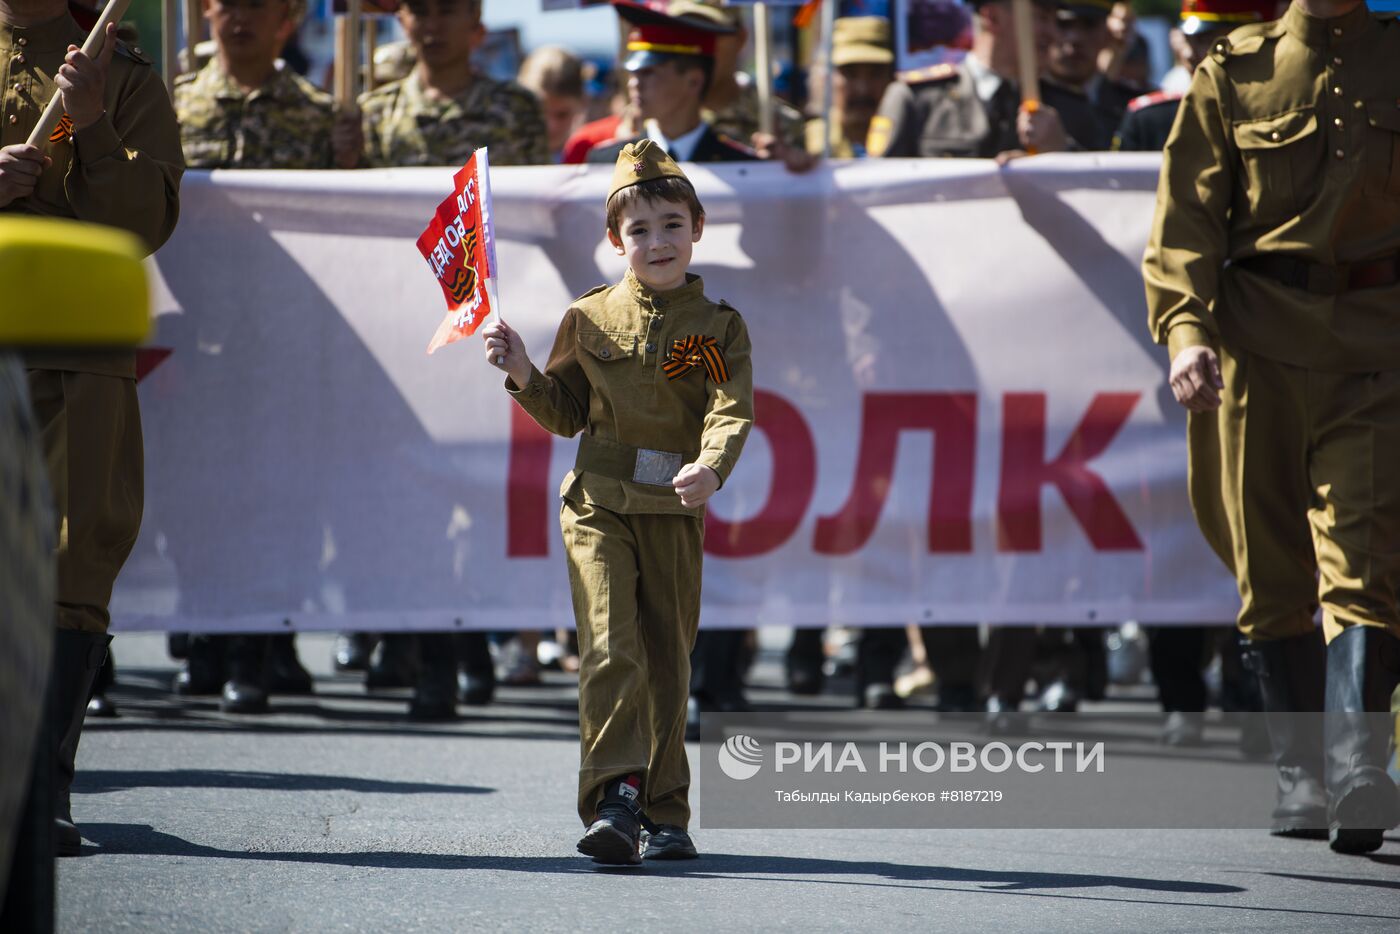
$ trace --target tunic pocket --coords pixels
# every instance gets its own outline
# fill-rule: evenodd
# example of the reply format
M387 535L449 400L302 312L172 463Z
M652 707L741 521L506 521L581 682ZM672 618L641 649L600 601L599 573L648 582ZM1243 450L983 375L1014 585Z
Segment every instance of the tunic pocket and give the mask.
M1246 195L1251 212L1260 218L1283 219L1296 215L1307 201L1306 194L1317 187L1315 175L1320 155L1317 115L1312 107L1277 115L1236 123L1233 127L1233 138L1241 156L1246 184Z
M1400 101L1373 101L1366 104L1368 127L1365 143L1365 189L1367 193L1400 199Z
M631 332L599 331L586 331L580 330L577 334L577 341L580 348L600 363L613 363L635 356L639 337Z

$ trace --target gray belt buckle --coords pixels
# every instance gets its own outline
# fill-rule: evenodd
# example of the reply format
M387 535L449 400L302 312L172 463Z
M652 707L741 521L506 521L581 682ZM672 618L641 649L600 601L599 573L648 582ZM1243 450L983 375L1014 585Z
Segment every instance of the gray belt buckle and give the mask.
M633 481L638 483L670 487L673 479L683 465L683 455L647 449L638 449L636 459Z

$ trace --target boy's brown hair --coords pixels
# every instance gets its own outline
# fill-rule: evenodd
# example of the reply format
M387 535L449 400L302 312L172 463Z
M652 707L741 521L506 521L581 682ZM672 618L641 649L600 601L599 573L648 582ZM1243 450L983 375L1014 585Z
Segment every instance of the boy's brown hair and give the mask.
M689 209L693 225L699 223L706 213L692 185L684 177L666 176L638 183L619 190L612 195L606 206L606 220L608 232L620 239L620 225L623 212L641 201L651 204L659 201L683 204Z

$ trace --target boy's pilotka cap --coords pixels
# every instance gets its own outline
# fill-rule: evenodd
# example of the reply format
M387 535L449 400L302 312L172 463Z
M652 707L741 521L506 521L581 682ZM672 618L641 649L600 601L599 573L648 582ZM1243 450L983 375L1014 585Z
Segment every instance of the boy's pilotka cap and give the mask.
M620 191L641 183L668 177L678 178L689 183L688 179L677 163L652 139L643 140L625 145L618 157L608 197L608 201Z

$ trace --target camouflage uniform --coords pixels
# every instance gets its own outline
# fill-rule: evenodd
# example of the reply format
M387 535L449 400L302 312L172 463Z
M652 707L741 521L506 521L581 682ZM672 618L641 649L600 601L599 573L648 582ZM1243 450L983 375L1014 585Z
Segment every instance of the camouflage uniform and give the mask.
M406 78L366 93L359 99L365 137L364 164L368 167L463 165L476 148L489 147L492 165L550 164L544 120L538 102L527 90L512 82L499 82L478 72L466 92L450 100L430 100L416 72Z
M737 76L740 93L730 105L718 111L714 111L707 108L702 111L702 118L719 133L747 145L759 128L759 100L757 87L747 74ZM802 114L788 104L775 99L774 103L775 133L789 146L800 149L805 148L806 136L805 124Z
M215 58L196 73L179 76L174 93L174 104L181 129L181 140L187 165L192 168L230 168L327 169L335 167L331 138L335 117L333 99L296 73L280 67L262 87L248 92L231 79Z

